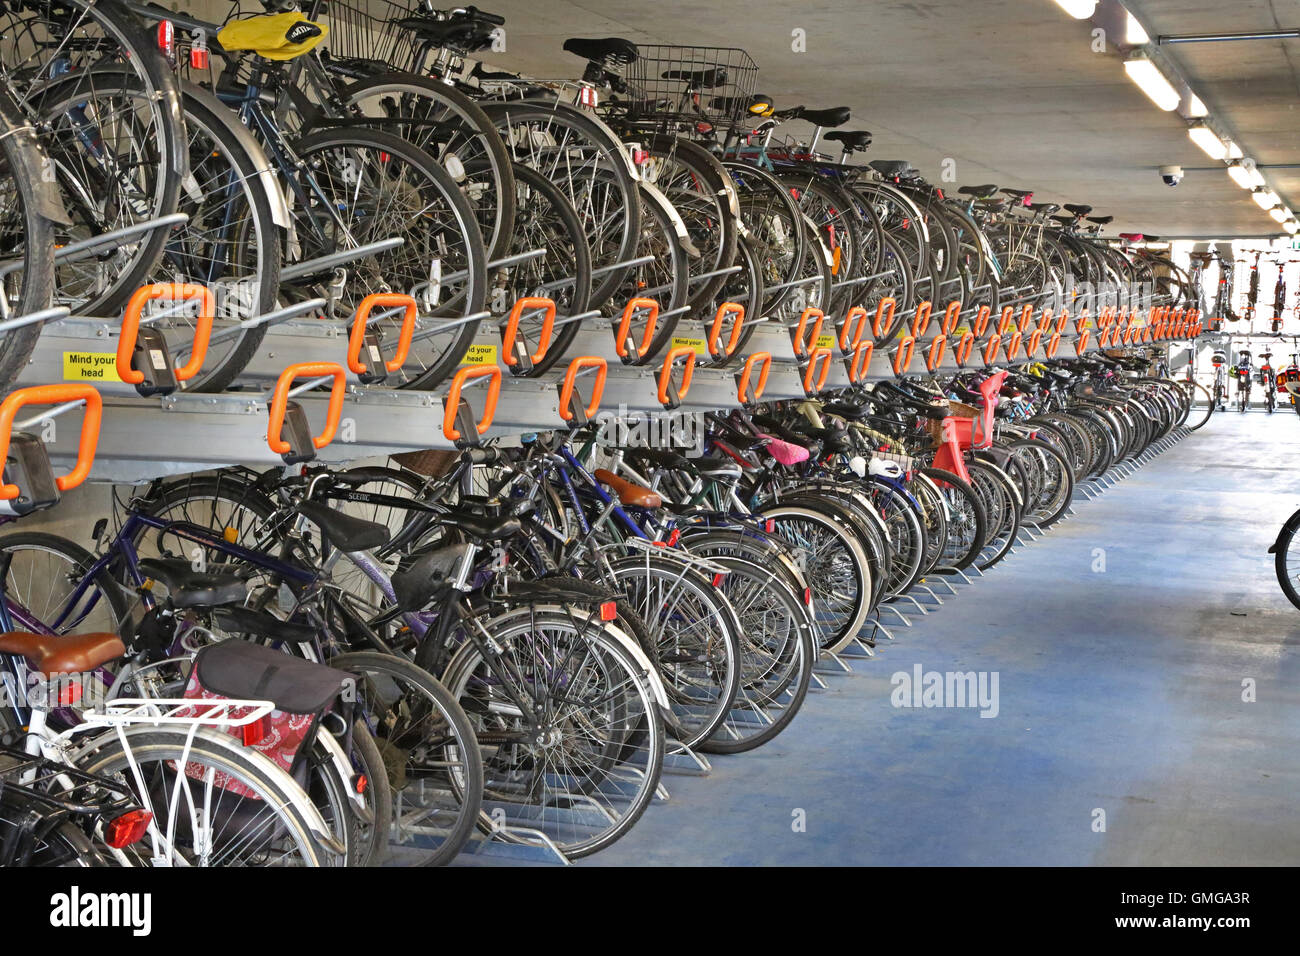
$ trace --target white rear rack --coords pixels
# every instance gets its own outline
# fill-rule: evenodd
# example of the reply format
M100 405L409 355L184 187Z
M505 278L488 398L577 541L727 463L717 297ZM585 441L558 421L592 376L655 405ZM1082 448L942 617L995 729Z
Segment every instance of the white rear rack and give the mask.
M164 699L120 698L106 703L103 708L83 713L84 726L124 726L137 724L198 725L230 727L242 726L254 722L271 713L275 708L273 702L262 700L218 699Z

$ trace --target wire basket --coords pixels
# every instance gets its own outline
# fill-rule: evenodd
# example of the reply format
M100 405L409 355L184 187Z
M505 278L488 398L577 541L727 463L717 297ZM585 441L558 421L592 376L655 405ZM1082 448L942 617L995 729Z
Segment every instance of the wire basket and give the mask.
M737 124L746 113L749 102L755 91L757 66L746 51L736 48L678 46L637 43L639 57L626 67L626 81L650 103L666 103L666 109L656 112L657 117L696 120L705 119L717 125L729 126Z
M916 461L912 456L896 452L880 451L873 450L870 457L887 461L891 461L899 465L902 470L906 473L910 473L916 470Z
M329 34L322 44L331 57L342 60L364 60L386 65L389 70L408 70L414 67L418 38L411 29L398 25L403 19L427 14L419 0L355 0L351 3L330 0L324 2L319 1L306 7L307 14L329 25Z
M954 400L948 400L948 415L953 418L978 419L982 411L974 406ZM942 444L944 439L943 433L944 421L931 419L926 422L931 437L936 444Z

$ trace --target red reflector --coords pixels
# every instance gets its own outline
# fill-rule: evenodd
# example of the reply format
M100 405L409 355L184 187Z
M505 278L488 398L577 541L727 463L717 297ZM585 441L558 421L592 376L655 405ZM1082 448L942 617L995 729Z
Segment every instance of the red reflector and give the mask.
M704 135L713 132L713 127L711 123L701 121L696 124L697 133Z
M942 189L936 188L937 197L941 202L946 198Z
M199 70L205 70L209 68L210 62L209 50L205 47L191 47L189 58L191 68Z
M125 813L107 823L104 838L108 846L118 849L134 844L144 837L153 818L152 814L142 809L136 809Z
M766 533L770 534L775 532L775 521L772 519L767 519L764 524L764 529Z
M812 606L812 593L810 587L806 587L804 591L804 602L806 606Z
M633 150L632 158L635 165L640 166L648 162L650 158L650 154L648 150L641 149Z
M59 690L58 697L58 702L60 706L70 706L78 702L83 697L83 686L78 682L73 682L64 686Z
M258 743L269 734L271 724L270 713L241 727L243 742L245 746L252 746Z
M713 577L712 582L712 586L716 588L720 586L725 576L725 572L717 572Z
M173 57L175 42L175 31L174 24L169 20L164 19L159 21L156 35L158 48L170 59Z
M680 538L680 529L674 529L670 534L667 542L670 547L676 546Z
M387 163L390 159L390 154L381 150L380 159L381 163Z
M617 605L615 601L605 601L600 606L600 616L602 621L612 621L616 619L617 615Z
M364 774L358 774L354 779L353 783L356 794L364 794L368 787L368 777Z

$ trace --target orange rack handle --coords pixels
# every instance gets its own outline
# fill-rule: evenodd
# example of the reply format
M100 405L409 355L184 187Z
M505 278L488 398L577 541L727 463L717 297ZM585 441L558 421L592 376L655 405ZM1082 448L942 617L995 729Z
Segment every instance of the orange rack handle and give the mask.
M1018 357L1022 342L1022 336L1019 330L1014 330L1006 342L1005 351L1005 357L1008 362L1014 361Z
M56 486L61 492L77 487L88 477L95 457L102 418L102 399L97 389L90 385L69 383L22 388L11 392L0 405L0 463L6 462L16 413L20 408L30 405L55 405L84 400L85 408L78 446L77 460L73 469L67 474L56 478ZM17 484L0 484L0 500L12 500L21 493Z
M841 327L839 339L839 345L842 353L846 355L855 351L862 340L866 332L869 315L866 309L860 306L850 308Z
M720 305L710 328L707 344L708 353L714 358L729 358L737 348L745 317L745 310L742 304L725 302ZM731 331L725 349L720 347L719 342L724 323L729 316L732 320Z
M1062 309L1058 315L1053 330L1058 335L1064 332L1068 324L1069 318L1069 309Z
M1013 314L1014 310L1012 306L1004 306L997 326L996 335L1000 337L1007 335L1013 323Z
M1090 337L1090 332L1087 328L1078 333L1075 343L1076 354L1081 354L1087 349Z
M905 336L900 342L895 352L892 365L895 375L902 375L907 372L913 357L915 340L913 336Z
M984 335L990 321L991 315L991 308L987 305L981 305L977 312L976 318L972 325L973 334L978 337Z
M1030 334L1027 340L1024 341L1025 354L1026 358L1034 358L1042 339L1043 333L1043 329L1034 329Z
M958 365L964 366L969 359L974 347L975 342L977 337L975 333L970 331L963 333L954 349L954 357Z
M556 314L556 305L553 300L543 297L522 297L516 301L510 312L502 334L502 354L504 363L509 366L517 365L520 359L513 353L520 320L525 310L541 310L543 314L542 327L538 338L537 351L530 356L530 361L535 364L543 359L548 349L552 335Z
M282 455L290 451L290 445L281 437L289 399L288 393L296 380L326 376L333 376L325 423L321 432L312 439L314 448L320 449L332 441L341 417L346 381L346 372L341 364L329 362L309 362L290 365L282 371L275 385L269 414L268 445L274 453Z
M130 368L131 359L138 335L144 306L151 300L163 299L173 302L182 302L197 299L201 305L195 321L194 336L190 359L186 364L174 370L177 381L192 379L202 368L209 342L215 313L215 299L210 289L203 285L191 283L154 283L137 288L124 311L116 356L116 366L119 377L126 383L136 385L144 382L144 372Z
M746 360L738 379L737 392L738 402L743 405L749 403L758 401L763 393L772 367L772 356L770 352L764 351L751 354ZM754 367L757 363L762 363L757 382L751 389L751 379Z
M992 365L996 363L1002 340L1002 336L997 333L987 339L982 353L982 357L985 365Z
M806 394L812 395L818 393L825 387L832 361L832 350L825 347L814 347L809 356L803 378L803 386ZM814 373L816 373L816 378L814 384Z
M595 368L596 372L589 404L584 408L584 413L589 419L595 415L599 408L605 386L608 368L605 359L597 356L586 355L576 357L570 362L560 391L559 415L562 420L569 421L574 417L570 407L577 374L582 368Z
M398 293L373 293L365 297L357 308L350 333L347 354L347 367L358 375L368 370L359 358L364 342L369 316L375 307L392 308L404 308L404 313L394 358L385 362L385 368L390 372L398 370L405 363L411 344L418 314L418 304L412 296Z
M1018 329L1022 334L1026 334L1034 325L1033 314L1034 310L1033 304L1027 303L1022 307L1020 318L1018 324Z
M883 324L886 320L892 327L896 304L896 300L892 297L888 296L882 298L878 303L873 323L873 335L878 340L882 335L885 327ZM885 317L886 308L888 312L887 321Z
M1059 349L1061 341L1061 336L1060 332L1054 332L1051 336L1047 344L1044 349L1044 354L1047 359L1054 359Z
M1051 329L1055 321L1051 310L1046 307L1041 310L1039 322L1037 326L1037 330L1045 333Z
M932 313L932 301L924 300L917 305L911 326L911 334L913 338L920 338L928 328Z
M817 308L809 306L803 310L793 335L793 344L795 356L802 359L810 356L817 347L817 343L825 317L824 312ZM810 329L808 326L810 319L814 319Z
M874 343L870 341L863 341L856 346L849 362L849 376L851 381L855 383L862 381L868 372L874 352Z
M443 433L445 438L453 443L459 441L462 436L455 424L463 387L468 381L488 376L490 380L482 416L475 426L478 435L483 435L491 427L500 393L502 376L500 367L495 364L464 365L454 375L444 403Z
M948 337L941 333L934 337L927 352L926 363L927 371L934 372L939 366L946 354Z
M659 303L652 299L640 297L630 299L624 308L620 323L617 329L615 347L617 355L625 360L629 360L626 344L634 314L640 311L647 312L646 325L640 344L636 348L636 358L644 357L649 350L653 339L659 313Z
M661 404L668 405L671 400L668 391L674 368L678 359L684 359L684 364L680 386L676 389L678 399L684 398L688 394L693 376L696 358L695 348L688 346L678 346L670 350L665 356L658 377L658 398Z
M941 329L944 335L951 336L955 331L960 321L961 303L958 299L950 302L945 311Z

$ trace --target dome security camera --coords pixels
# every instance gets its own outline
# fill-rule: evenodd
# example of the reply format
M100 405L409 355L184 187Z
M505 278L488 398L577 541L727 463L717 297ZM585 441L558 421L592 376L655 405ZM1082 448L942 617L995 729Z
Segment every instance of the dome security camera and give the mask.
M1168 187L1177 187L1182 180L1184 174L1182 166L1172 165L1161 166L1159 171L1162 180Z

